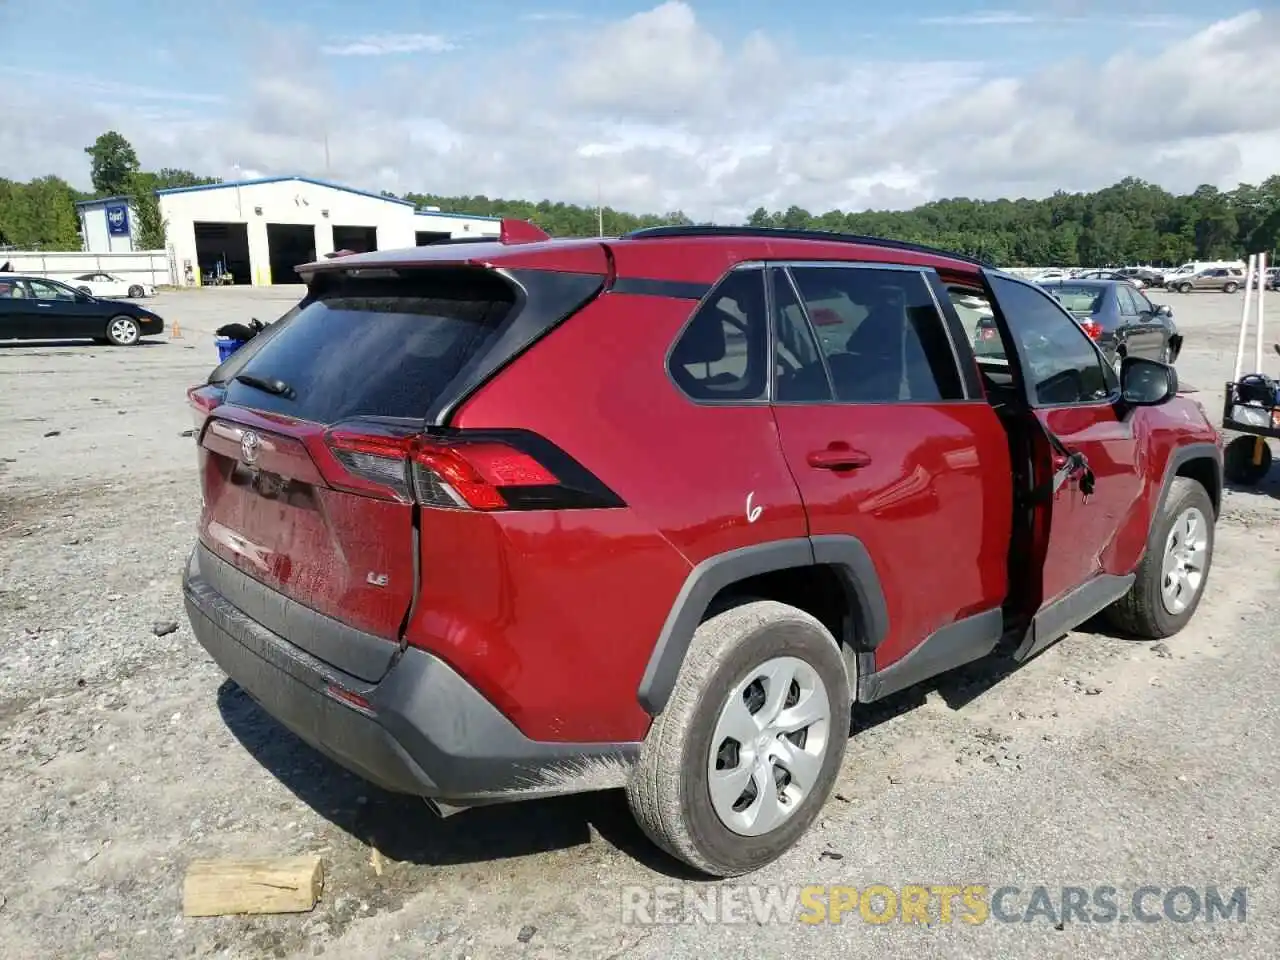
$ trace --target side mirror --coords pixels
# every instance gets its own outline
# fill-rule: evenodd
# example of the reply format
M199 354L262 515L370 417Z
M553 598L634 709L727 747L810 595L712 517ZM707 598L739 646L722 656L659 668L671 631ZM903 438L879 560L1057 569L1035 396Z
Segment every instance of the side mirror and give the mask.
M1176 371L1172 366L1147 358L1125 356L1122 361L1120 373L1121 392L1124 403L1130 406L1152 406L1164 404L1177 396L1178 380Z
M1172 308L1166 304L1161 304L1156 306L1155 314L1160 317L1168 318L1172 317L1173 313Z

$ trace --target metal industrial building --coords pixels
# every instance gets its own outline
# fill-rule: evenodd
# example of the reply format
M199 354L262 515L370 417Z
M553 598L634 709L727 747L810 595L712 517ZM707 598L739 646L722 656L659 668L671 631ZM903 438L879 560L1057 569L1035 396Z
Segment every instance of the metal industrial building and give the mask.
M261 285L300 282L293 268L337 250L363 251L423 245L451 238L500 235L499 218L418 209L407 201L306 177L292 175L159 190L160 215L166 224L167 250L174 284L185 286L214 282ZM85 252L92 253L129 252L137 250L137 217L128 197L115 197L78 203Z

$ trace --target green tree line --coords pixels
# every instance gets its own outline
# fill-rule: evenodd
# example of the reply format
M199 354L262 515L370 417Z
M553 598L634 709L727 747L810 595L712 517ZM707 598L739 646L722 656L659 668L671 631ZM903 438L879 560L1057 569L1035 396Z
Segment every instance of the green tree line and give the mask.
M958 198L935 201L906 211L825 212L817 214L794 205L785 211L755 210L746 221L751 226L825 230L913 241L987 259L1003 266L1096 266L1134 264L1178 264L1191 259L1222 259L1280 249L1280 178L1277 174L1257 186L1244 184L1226 193L1206 184L1188 195L1177 195L1133 177L1093 193L1056 193L1050 198L985 201ZM438 206L440 210L529 219L556 236L594 235L599 231L597 209L570 204L493 199L483 196L449 197L409 193L404 198L423 206ZM693 222L681 211L660 215L636 215L605 208L603 212L605 234L616 234L651 225Z
M1280 251L1280 174L1255 185L1243 184L1229 192L1205 185L1183 196L1133 177L1093 193L1059 192L1048 198L986 201L961 198L939 200L906 211L812 212L794 205L783 211L755 210L746 221L754 226L828 230L913 241L976 256L1004 266L1099 266L1129 264L1177 264L1187 260L1235 258L1251 253ZM162 188L219 182L181 169L142 170L134 148L121 134L110 130L86 148L94 190L85 194L58 177L46 176L24 183L0 179L0 245L21 249L80 250L76 201L127 195L134 201L140 246L163 248L165 229L155 192ZM646 215L559 202L494 199L482 195L450 197L410 192L402 197L422 207L438 207L441 211L526 219L557 236L614 235L648 226L694 222L681 210Z
M22 250L79 251L82 247L76 202L111 197L128 197L134 208L138 246L144 249L163 249L166 243L165 228L160 212L157 191L166 188L219 182L218 178L204 177L182 169L165 168L155 171L142 170L134 147L119 132L107 131L84 150L90 159L92 191L79 191L61 178L50 175L26 183L0 178L0 249L7 247Z

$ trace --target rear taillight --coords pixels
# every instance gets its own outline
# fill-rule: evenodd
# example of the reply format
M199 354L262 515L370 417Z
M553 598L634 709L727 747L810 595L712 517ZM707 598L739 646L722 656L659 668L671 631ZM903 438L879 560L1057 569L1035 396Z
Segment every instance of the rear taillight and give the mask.
M1090 338L1096 341L1100 339L1102 334L1102 327L1098 322L1092 319L1083 319L1078 322L1082 328Z
M197 440L205 423L212 411L222 403L224 393L220 387L209 384L204 384L189 389L187 394L196 430Z
M334 428L325 433L326 443L347 476L341 485L354 492L433 507L477 510L554 509L621 506L615 495L577 464L539 438L533 445L543 447L543 458L523 447L530 445L528 434L510 434L500 437L484 433L460 433L444 438L369 429ZM545 459L558 461L550 466Z

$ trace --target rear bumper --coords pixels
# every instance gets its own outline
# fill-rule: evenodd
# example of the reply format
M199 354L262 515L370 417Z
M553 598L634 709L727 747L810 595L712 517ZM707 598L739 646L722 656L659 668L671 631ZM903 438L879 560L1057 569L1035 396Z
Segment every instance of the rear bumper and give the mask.
M196 638L224 671L270 715L304 741L345 768L389 791L422 796L459 807L625 786L640 744L571 744L530 741L500 711L446 663L424 651L407 647L378 683L365 682L309 654L240 610L201 575L200 562L219 563L199 544L191 556L184 579L185 606ZM364 699L371 707L366 711L337 698L329 691L335 687Z

